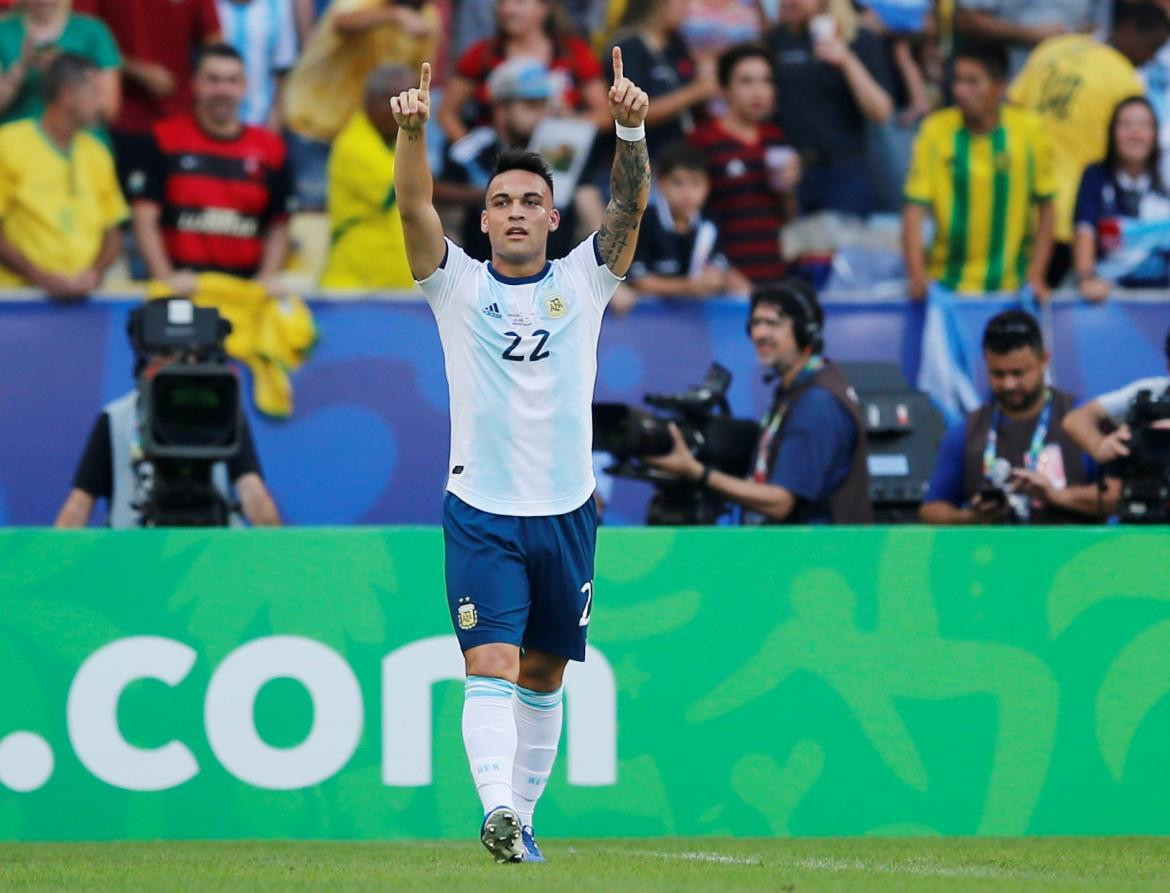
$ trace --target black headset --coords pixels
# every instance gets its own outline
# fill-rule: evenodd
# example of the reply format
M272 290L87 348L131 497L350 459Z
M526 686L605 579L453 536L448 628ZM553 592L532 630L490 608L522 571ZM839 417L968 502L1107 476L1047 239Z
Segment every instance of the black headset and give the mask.
M808 296L785 280L764 285L753 293L752 309L760 303L769 303L780 304L782 311L792 319L794 334L797 345L802 350L812 348L813 353L820 353L823 348L822 328L813 305ZM777 293L795 303L799 309L799 313L794 315L789 312L783 301L775 301L759 297L769 292ZM750 312L745 328L747 335L751 335L751 317Z

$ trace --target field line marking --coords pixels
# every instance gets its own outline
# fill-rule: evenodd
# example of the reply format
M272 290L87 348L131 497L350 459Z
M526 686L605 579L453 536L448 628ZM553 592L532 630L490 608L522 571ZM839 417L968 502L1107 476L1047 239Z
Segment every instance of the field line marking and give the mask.
M700 862L754 866L759 866L763 864L761 860L735 857L716 853L697 851L668 852L647 850L626 850L627 854L656 858Z
M976 866L945 866L919 858L902 862L870 862L859 859L851 860L815 857L794 860L788 864L801 869L839 872L844 871L866 871L886 874L943 877L959 877L1022 880L1053 880L1055 875L1039 872L1024 872Z

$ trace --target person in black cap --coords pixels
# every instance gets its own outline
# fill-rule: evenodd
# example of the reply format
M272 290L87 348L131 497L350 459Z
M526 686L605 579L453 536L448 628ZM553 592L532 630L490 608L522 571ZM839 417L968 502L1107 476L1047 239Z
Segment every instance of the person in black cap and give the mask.
M753 290L748 331L761 364L771 368L778 381L771 404L764 417L752 472L745 480L704 466L688 449L678 428L671 424L675 447L667 456L646 460L657 468L704 485L743 508L743 524L784 523L865 524L873 521L866 456L865 430L858 400L839 367L823 357L823 313L812 288L802 280L791 278Z

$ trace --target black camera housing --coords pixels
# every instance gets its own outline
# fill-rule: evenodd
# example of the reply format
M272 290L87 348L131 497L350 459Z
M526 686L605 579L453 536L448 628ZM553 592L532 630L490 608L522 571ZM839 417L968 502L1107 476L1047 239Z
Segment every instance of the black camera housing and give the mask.
M687 446L702 464L740 478L748 474L761 431L756 421L732 418L726 396L732 377L730 370L713 362L702 383L678 394L647 394L644 402L661 412L656 413L619 403L595 403L593 407L593 449L614 455L615 465L605 470L616 477L651 482L656 490L647 510L648 525L686 525L713 524L726 510L725 500L705 488L657 470L644 463L644 458L665 455L674 448L668 425L672 422L678 427Z
M186 299L170 298L148 302L131 313L127 328L136 359L136 376L139 381L139 426L142 457L153 469L136 505L141 513L143 526L227 526L234 508L213 481L213 465L237 456L244 428L239 381L236 371L228 364L224 342L232 327L214 308L198 307Z
M1113 463L1111 472L1122 480L1122 489L1118 516L1123 523L1138 524L1170 524L1170 429L1159 425L1170 425L1170 392L1159 395L1144 389L1134 398L1127 415L1126 423L1130 430L1129 455Z

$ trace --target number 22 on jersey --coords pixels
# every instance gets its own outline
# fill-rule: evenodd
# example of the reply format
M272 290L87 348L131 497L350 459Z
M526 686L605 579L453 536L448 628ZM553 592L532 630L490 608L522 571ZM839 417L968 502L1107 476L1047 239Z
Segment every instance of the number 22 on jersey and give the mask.
M506 360L521 362L526 361L537 362L550 356L550 351L543 349L551 333L544 329L538 329L532 332L532 337L538 339L533 349L526 357L521 347L525 337L513 331L508 331L503 334L513 339L503 353L502 358Z

